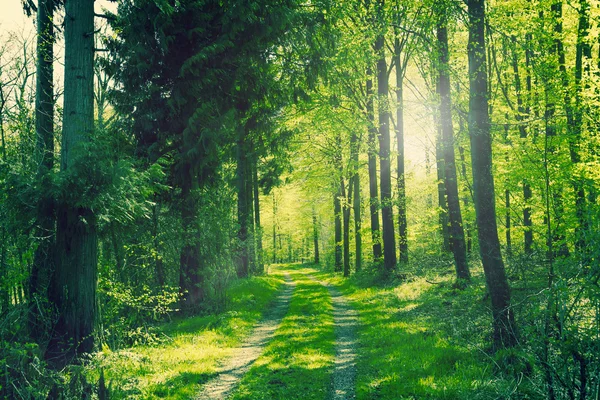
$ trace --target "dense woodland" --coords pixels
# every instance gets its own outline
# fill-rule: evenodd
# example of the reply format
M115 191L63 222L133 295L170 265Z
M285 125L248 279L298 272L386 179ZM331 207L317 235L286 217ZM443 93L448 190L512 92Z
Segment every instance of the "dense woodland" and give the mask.
M394 287L423 277L434 290L442 277L453 277L447 291L481 305L460 311L465 317L484 321L462 339L478 345L493 374L516 383L514 391L496 398L598 399L600 391L600 112L600 3L596 0L315 0L118 0L115 12L94 10L94 0L21 0L36 34L0 31L0 396L4 398L44 398L59 390L78 399L75 387L97 379L91 360L99 350L160 343L152 328L168 320L221 313L231 300L227 289L236 282L268 275L274 264L302 262L350 279L368 278L372 287Z

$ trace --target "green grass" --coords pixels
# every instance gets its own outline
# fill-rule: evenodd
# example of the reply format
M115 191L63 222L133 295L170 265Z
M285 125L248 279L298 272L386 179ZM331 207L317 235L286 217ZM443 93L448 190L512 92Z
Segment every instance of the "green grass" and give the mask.
M263 353L242 380L240 385L231 400L256 400L325 399L330 388L335 355L334 342L335 341L331 300L326 288L320 284L306 278L301 272L311 273L315 271L297 266L290 266L293 270L292 277L298 283L290 304L290 310Z
M219 314L176 320L160 327L161 334L169 339L162 344L154 346L138 346L123 350L113 352L107 349L98 354L96 361L104 371L107 381L111 382L112 399L189 399L199 390L200 385L215 375L219 362L232 354L232 350L251 330L260 319L268 304L273 301L283 281L281 271L274 269L271 275L236 281L228 290L229 303L225 312Z
M483 282L479 276L475 278L473 284L463 291L454 289L452 275L435 276L435 283L424 277L415 277L406 282L385 287L372 286L373 279L364 277L346 279L327 273L320 273L318 278L330 281L346 295L359 314L357 374L357 399L489 399L514 398L515 380L509 377L499 377L495 375L493 360L483 351L489 331L489 321L484 298Z

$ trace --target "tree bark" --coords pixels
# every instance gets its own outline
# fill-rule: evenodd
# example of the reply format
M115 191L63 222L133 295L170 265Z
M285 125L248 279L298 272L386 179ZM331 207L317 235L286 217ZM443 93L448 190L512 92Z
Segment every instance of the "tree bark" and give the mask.
M468 0L469 32L468 50L470 90L469 107L469 128L476 216L481 257L488 290L491 298L493 322L493 344L496 349L514 346L516 342L516 328L513 312L511 308L510 291L501 253L496 220L494 181L492 171L492 153L489 111L488 110L489 101L485 35L485 0Z
M277 205L276 201L275 192L274 191L272 196L273 200L273 219L272 234L273 248L272 261L274 265L277 261L277 244L276 225Z
M181 208L182 228L184 236L183 240L184 244L181 250L180 257L180 272L179 283L181 296L181 308L190 314L198 311L205 297L204 288L204 277L201 270L200 251L200 244L198 241L198 206L196 198L198 186L198 175L195 166L191 165L191 161L186 161L182 168Z
M240 278L249 276L249 258L247 241L248 237L248 222L250 213L248 209L248 194L247 185L248 181L247 160L245 137L246 137L246 127L240 127L237 144L237 189L238 195L237 212L239 228L238 233L239 244L238 249L238 255L237 276Z
M439 216L438 217L443 242L442 243L442 251L447 252L451 251L449 225L448 204L446 199L445 174L445 167L442 141L443 143L441 122L439 117L437 115L435 123L437 131L436 140L436 167L437 175L438 209Z
M379 195L377 171L377 129L375 125L374 114L373 87L372 79L368 79L366 83L367 105L367 116L369 123L368 134L368 165L369 179L370 211L371 232L373 244L373 260L377 261L381 259L382 255L381 237L379 215ZM369 76L372 74L368 71Z
M53 54L54 37L53 16L54 0L38 0L37 27L37 61L35 115L37 177L41 185L42 194L37 206L36 227L36 236L40 239L35 252L29 282L29 300L33 302L30 308L30 331L33 338L39 338L42 332L40 310L44 310L53 267L53 249L55 229L55 210L54 201L50 194L50 179L54 163L54 119Z
M374 48L378 58L377 62L378 102L379 124L379 147L380 169L380 185L382 216L382 232L384 259L384 269L386 273L390 273L395 267L397 262L396 258L395 237L393 216L392 199L391 168L389 113L389 101L388 97L389 87L387 65L384 46L385 42L384 34L381 26ZM379 5L380 20L382 23L383 17L383 0L380 0Z
M319 264L320 260L319 249L319 233L318 220L315 206L313 205L312 211L313 227L313 233L314 255L314 262L315 264Z
M401 47L399 39L396 38L394 44L394 51L396 78L396 98L397 102L396 119L397 155L397 172L398 208L398 221L399 237L398 235L399 246L400 262L404 264L408 264L408 241L407 220L406 197L405 162L404 135L403 93L403 85L405 74L405 66L402 65L401 54Z
M458 189L454 144L454 137L452 119L452 111L450 87L448 38L446 22L442 16L442 21L437 26L437 36L439 56L439 63L438 86L440 98L440 122L442 133L442 147L444 162L444 169L445 177L444 182L449 214L451 248L454 256L457 280L470 281L470 273L467 260L465 241Z
M343 262L342 257L342 216L341 201L340 199L342 195L341 191L342 179L341 176L337 184L337 188L336 192L334 196L334 229L335 233L334 237L335 241L334 248L335 246L335 259L334 270L337 272L342 271L342 266Z
M343 212L343 273L346 278L350 275L350 217L351 211L350 206L352 203L352 193L353 189L351 184L350 184L346 195L345 183L343 177L341 180L341 194L344 201L343 209L342 214Z
M93 349L94 340L93 331L96 318L97 258L97 239L96 216L92 210L83 206L78 206L63 201L57 209L56 265L49 298L58 310L59 314L46 355L53 364L61 366L69 362L78 354L89 352ZM70 173L82 161L78 151L83 143L89 142L94 128L93 82L94 52L94 1L90 0L66 1L65 34L65 64L64 111L61 156L61 172Z
M256 258L257 266L256 271L259 275L264 273L264 259L263 254L262 233L262 229L260 215L260 200L259 193L258 170L258 161L257 156L255 156L252 163L253 183L254 212L254 229L255 233L254 238L256 245Z

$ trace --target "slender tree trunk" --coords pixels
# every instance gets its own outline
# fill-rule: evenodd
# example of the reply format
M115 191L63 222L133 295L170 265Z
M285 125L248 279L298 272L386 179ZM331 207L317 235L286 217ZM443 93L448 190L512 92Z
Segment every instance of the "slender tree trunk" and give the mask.
M379 196L377 170L377 129L375 125L374 114L373 87L372 79L368 79L366 83L367 103L367 117L369 122L368 153L369 186L370 202L370 217L373 246L373 260L377 261L381 259L382 255L381 237L379 215ZM372 76L369 70L367 75Z
M0 238L1 240L0 245L0 278L3 282L7 278L8 272L8 266L6 261L7 255L7 251L6 232L3 226L0 229ZM0 288L0 312L4 313L4 312L8 310L10 302L10 297L7 286L3 284Z
M254 186L253 163L254 153L253 144L250 142L245 144L248 151L245 159L246 181L245 185L246 195L247 225L248 223L248 236L246 242L246 246L248 257L248 274L255 274L257 266L256 257L256 249L254 219Z
M247 164L246 143L246 127L240 127L237 144L237 189L238 193L237 212L239 228L238 235L239 242L238 255L237 276L240 278L248 276L249 272L248 235L248 222L250 213L248 209L248 192L247 188L248 178Z
M255 156L252 164L253 182L254 211L254 217L255 227L254 225L255 235L254 239L256 243L257 274L264 274L264 259L263 254L262 233L262 229L260 217L260 200L259 193L258 170L258 161L257 156Z
M272 229L273 251L273 256L272 260L273 264L277 263L277 244L276 225L277 205L276 201L275 192L273 192L273 225Z
M397 159L397 179L398 201L398 219L399 237L398 235L399 246L400 262L404 264L408 264L408 241L407 220L406 197L405 162L404 136L403 89L403 85L405 74L405 66L402 65L401 54L401 47L399 39L396 38L394 44L394 51L396 78L397 85L396 92L397 107L396 114Z
M379 146L380 168L380 186L382 210L382 231L384 258L384 270L389 274L395 267L397 262L396 258L395 237L393 215L392 198L391 167L389 113L389 101L388 97L389 87L386 56L385 58L384 33L380 32L376 40L375 47L375 51L378 57L377 64L378 99L379 125ZM383 8L383 0L380 0L379 8ZM380 20L384 19L380 15ZM378 11L382 14L383 10Z
M525 107L522 93L518 54L516 48L517 39L515 35L511 35L511 41L512 63L515 86L515 90L517 103L517 121L519 124L519 134L521 139L526 139L528 136L527 127L523 120L529 114L529 110ZM525 178L522 183L523 189L524 206L523 209L524 242L524 253L531 254L532 250L533 240L532 223L530 201L532 196L530 183ZM527 76L526 85L528 93L531 97L531 77L528 71ZM526 66L529 70L530 58L530 51L527 47L525 52L526 62Z
M160 203L156 202L152 209L152 233L154 249L154 255L155 271L157 283L160 288L164 287L166 283L166 279L163 260L160 243L159 232L160 232L159 227Z
M313 225L313 232L314 254L314 262L315 264L319 264L320 260L319 251L319 230L317 214L315 206L313 205L312 211Z
M438 86L440 97L440 122L442 133L442 148L444 160L445 188L449 214L451 247L454 256L457 280L470 281L470 273L467 260L465 241L459 197L454 146L454 137L452 121L452 111L450 87L448 41L446 22L442 21L437 28L437 34L439 57L439 65Z
M361 201L360 190L359 160L360 146L360 141L357 134L353 133L351 137L350 147L350 151L352 177L350 179L350 184L349 201L349 207L352 206L354 215L355 252L355 270L360 271L362 267L362 248L361 225L361 212L360 205Z
M450 240L449 223L448 206L446 198L445 175L445 166L443 154L442 137L442 131L441 122L438 115L435 122L437 131L436 140L436 160L438 201L439 223L443 241L442 244L442 251L447 252L451 251ZM439 87L438 89L438 95L439 93Z
M181 207L182 229L185 236L183 237L184 244L181 251L180 258L180 275L179 284L180 288L182 309L190 313L198 311L205 297L204 288L204 277L201 270L200 251L200 244L198 241L198 203L196 199L198 186L198 175L195 167L190 162L186 162L182 169Z
M343 239L342 236L342 211L341 202L342 192L341 188L343 184L343 180L341 176L337 185L337 190L334 196L334 227L335 233L334 237L335 241L335 261L334 270L337 272L342 271L343 267L342 244Z
M492 171L492 156L490 122L488 110L488 80L486 63L485 24L485 0L468 0L469 26L469 39L468 48L470 89L469 110L469 130L471 146L473 185L480 251L488 290L491 298L493 322L493 342L495 348L510 347L516 345L516 328L510 300L510 290L500 250L496 221L494 181Z
M352 203L352 195L353 189L351 184L350 184L346 195L345 184L343 177L341 183L341 190L342 198L345 199L345 203L343 207L343 257L344 255L343 264L343 272L345 277L348 277L350 274L350 217L351 211L350 206Z
M467 178L467 173L464 149L462 146L459 146L459 153L461 161L461 166L462 176L465 181L463 192L463 204L465 212L469 209L469 199L473 198ZM469 218L465 218L466 222L465 224L466 236L466 248L467 254L471 254L472 248L472 224Z
M512 245L511 230L510 203L510 190L506 188L505 193L505 227L506 247L506 251L508 255L512 255Z
M50 195L50 180L54 162L54 125L53 52L54 37L53 20L53 0L38 0L36 96L35 113L37 175L43 189L41 197L37 206L36 227L36 236L40 239L35 252L29 282L29 298L33 303L30 308L30 331L33 338L39 338L43 330L41 326L43 316L39 312L47 307L44 304L47 298L53 266L53 251L55 228L55 209L53 199Z
M354 177L353 187L354 189L353 208L354 214L355 246L355 269L358 273L362 268L362 235L361 206L360 179L358 169Z
M74 205L63 201L57 209L56 266L49 297L58 310L59 314L46 355L55 365L61 366L69 362L78 354L92 351L94 342L93 332L96 318L96 303L98 243L97 237L96 216L92 210L83 206ZM77 151L83 143L90 141L94 127L93 81L94 53L94 1L90 0L66 1L65 34L65 64L64 111L61 156L61 172L70 173L82 161Z

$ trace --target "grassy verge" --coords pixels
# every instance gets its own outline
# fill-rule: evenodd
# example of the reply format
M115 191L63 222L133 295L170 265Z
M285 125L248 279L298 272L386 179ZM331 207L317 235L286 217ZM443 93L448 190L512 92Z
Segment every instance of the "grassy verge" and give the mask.
M107 381L111 382L112 399L152 399L156 398L173 399L189 399L198 391L201 385L215 374L219 361L230 355L233 349L252 329L275 296L283 281L280 270L275 269L270 276L256 277L235 282L228 290L229 304L225 312L218 314L177 320L160 327L160 332L166 339L162 344L155 346L139 346L115 352L106 350L97 355L96 364L104 370Z
M499 377L494 370L494 360L485 353L486 338L489 333L489 312L486 308L484 284L481 276L476 276L471 286L463 291L453 289L453 275L428 277L414 277L402 283L385 287L373 285L372 273L346 279L327 273L319 273L319 278L333 283L346 295L359 314L357 374L357 399L470 399L529 398L516 395L516 379L509 377Z
M256 400L325 399L329 390L335 355L334 344L335 340L331 301L327 289L318 283L310 280L295 266L291 276L298 283L291 301L289 312L276 332L275 337L266 347L265 351L242 380L232 400ZM308 274L315 271L305 269Z

